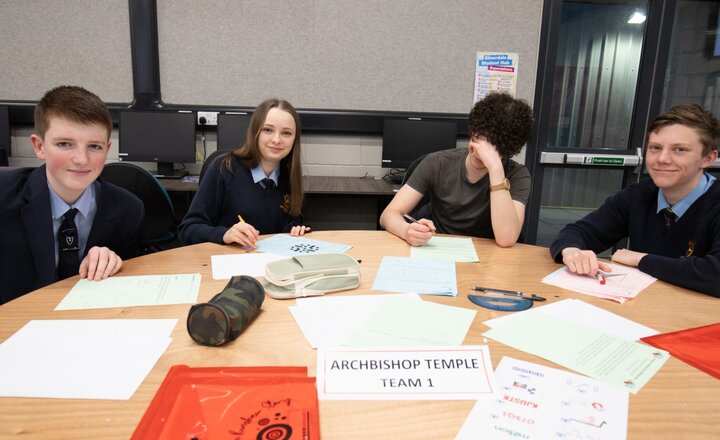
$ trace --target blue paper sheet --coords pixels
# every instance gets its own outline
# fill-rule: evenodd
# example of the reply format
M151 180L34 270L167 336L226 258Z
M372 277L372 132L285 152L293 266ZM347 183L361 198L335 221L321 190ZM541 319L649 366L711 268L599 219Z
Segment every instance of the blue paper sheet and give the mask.
M260 251L287 256L293 256L319 254L339 253L343 253L353 246L343 244L323 241L310 239L302 237L295 237L285 234L279 234L272 237L257 242L256 249Z
M396 292L430 294L450 296L457 296L457 286L455 266L455 262L448 260L437 260L403 257L385 256L382 260L371 290L378 290Z

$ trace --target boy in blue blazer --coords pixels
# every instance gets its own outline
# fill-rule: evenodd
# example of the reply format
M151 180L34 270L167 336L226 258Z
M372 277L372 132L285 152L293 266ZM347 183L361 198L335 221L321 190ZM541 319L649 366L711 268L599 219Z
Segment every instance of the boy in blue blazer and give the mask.
M57 281L77 274L91 280L101 280L117 273L122 266L122 261L137 255L144 212L143 204L137 197L125 190L98 179L111 146L112 119L106 105L94 94L80 87L60 86L47 92L35 109L35 133L30 137L35 153L45 164L37 168L20 168L0 172L0 304Z

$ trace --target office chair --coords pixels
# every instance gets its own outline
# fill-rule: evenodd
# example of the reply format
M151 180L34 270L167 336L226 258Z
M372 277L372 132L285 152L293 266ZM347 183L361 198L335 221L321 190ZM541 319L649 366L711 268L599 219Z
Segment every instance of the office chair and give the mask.
M205 160L202 165L200 173L198 182L201 181L207 169L214 161L220 157L224 158L224 155L233 151L235 151L231 149L220 149L211 153Z
M429 196L426 193L415 208L409 215L416 219L426 218L432 220L432 210ZM415 169L427 154L425 154L413 160L413 161L406 170L401 183L401 187L406 183Z
M174 208L167 192L161 183L147 170L134 164L125 162L107 163L100 175L103 179L129 191L141 199L145 208L145 217L142 227L142 234L140 255L162 250L161 245L165 245L177 239L177 224L175 220Z

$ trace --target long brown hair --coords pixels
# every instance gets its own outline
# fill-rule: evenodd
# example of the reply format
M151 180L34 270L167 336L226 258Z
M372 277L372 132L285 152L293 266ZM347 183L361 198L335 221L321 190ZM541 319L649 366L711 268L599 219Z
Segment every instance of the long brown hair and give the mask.
M223 167L232 173L232 164L233 156L238 158L243 166L253 169L260 164L261 155L258 143L260 133L268 113L273 107L287 112L293 117L296 127L294 142L290 154L281 160L280 165L289 175L290 188L288 213L293 216L298 216L301 212L304 194L303 188L301 162L300 119L294 107L287 101L275 98L270 98L258 105L253 114L249 125L245 144L235 150L224 159Z

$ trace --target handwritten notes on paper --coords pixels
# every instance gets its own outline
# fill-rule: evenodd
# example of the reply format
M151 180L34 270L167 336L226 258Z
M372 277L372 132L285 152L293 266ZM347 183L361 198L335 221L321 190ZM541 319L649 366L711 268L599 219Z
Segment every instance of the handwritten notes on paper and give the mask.
M478 262L479 260L471 238L460 238L433 236L424 246L412 246L410 254L412 258L439 259L449 260L457 262Z
M66 296L54 310L70 310L159 305L182 304L194 304L197 300L201 278L201 274L170 274L168 275L129 276L115 276L99 281L79 280Z
M445 348L382 349L318 348L317 371L318 398L322 400L475 400L491 396L495 388L495 381L488 346L458 346Z
M566 266L559 269L543 278L543 283L589 295L612 300L622 303L637 296L638 293L653 283L657 279L634 268L610 263L605 263L613 269L609 272L603 285L596 278L585 275L578 275L570 272Z
M457 285L455 267L455 262L448 260L431 260L403 257L386 256L382 259L371 290L377 290L406 293L418 293L451 296L457 296Z

